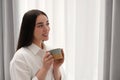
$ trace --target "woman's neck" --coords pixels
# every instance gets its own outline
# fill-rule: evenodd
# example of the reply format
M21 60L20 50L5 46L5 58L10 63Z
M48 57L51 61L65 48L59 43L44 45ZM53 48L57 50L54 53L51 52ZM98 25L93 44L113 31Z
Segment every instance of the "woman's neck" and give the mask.
M33 41L34 45L35 44L42 49L43 49L43 42L41 41L39 42Z

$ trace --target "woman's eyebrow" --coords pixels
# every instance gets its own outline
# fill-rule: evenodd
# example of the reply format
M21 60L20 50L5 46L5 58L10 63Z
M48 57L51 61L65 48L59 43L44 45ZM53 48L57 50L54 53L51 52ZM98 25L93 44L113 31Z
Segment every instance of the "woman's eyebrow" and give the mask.
M36 25L41 24L43 24L43 22L40 22L36 23Z
M44 24L44 22L40 22L36 23L36 25L40 24ZM50 21L47 20L46 22L48 23Z

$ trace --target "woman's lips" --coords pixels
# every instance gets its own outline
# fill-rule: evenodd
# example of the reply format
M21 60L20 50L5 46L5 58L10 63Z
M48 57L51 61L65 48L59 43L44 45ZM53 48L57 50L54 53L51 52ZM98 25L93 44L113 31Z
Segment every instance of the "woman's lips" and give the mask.
M48 37L48 34L41 34L43 35L41 36Z

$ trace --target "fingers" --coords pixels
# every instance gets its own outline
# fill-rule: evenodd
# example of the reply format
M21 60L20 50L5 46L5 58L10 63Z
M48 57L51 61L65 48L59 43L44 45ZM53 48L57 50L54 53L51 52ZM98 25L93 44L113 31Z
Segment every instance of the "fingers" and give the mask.
M47 52L46 53L44 57L47 58L50 54L51 53Z
M44 57L44 61L48 63L52 62L54 60L52 55L51 55L48 51Z

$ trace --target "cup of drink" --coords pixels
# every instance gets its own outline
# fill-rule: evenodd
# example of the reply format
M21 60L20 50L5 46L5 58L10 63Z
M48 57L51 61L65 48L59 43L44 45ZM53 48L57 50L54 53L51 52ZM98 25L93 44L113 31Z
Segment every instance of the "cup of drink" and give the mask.
M56 61L57 60L63 59L62 50L61 48L57 48L55 49L49 50L50 53Z

